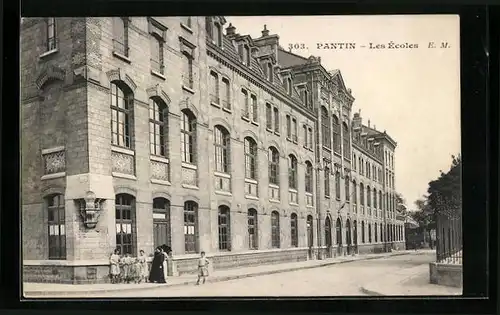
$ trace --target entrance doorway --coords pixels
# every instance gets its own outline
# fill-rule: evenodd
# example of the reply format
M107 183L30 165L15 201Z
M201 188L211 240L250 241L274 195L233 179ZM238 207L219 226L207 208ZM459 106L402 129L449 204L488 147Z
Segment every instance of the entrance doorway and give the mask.
M307 238L308 254L308 258L311 259L312 259L313 255L313 218L310 214L309 216L308 214L306 222L307 226Z
M327 217L325 221L325 240L326 250L327 248L326 254L327 258L331 258L332 237L331 230L331 222L329 217Z

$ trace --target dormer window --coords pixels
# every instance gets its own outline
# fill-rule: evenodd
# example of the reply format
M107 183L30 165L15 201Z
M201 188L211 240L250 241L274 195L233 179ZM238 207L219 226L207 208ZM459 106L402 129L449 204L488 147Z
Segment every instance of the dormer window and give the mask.
M246 44L241 44L239 47L239 52L240 58L243 63L248 66L250 66L250 50L248 45Z
M268 63L267 64L267 78L271 83L273 80L273 68L271 62L270 62Z
M289 95L292 95L292 82L291 78L287 78L287 91Z
M218 47L222 47L222 28L220 24L216 22L215 24L214 22L214 37L215 43Z
M303 97L303 101L306 107L309 107L309 101L308 103L309 97L308 92L305 88L304 90Z

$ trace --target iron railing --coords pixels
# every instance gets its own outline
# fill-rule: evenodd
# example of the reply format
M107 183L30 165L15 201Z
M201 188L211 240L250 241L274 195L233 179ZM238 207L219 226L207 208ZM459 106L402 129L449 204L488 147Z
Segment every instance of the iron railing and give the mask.
M448 208L436 214L436 259L438 263L455 264L462 264L462 251L463 247L462 236L462 222L461 209Z

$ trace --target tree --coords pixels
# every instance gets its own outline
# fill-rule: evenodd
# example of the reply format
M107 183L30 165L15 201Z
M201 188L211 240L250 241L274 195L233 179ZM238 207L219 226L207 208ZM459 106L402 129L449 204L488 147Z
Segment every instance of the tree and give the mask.
M431 239L430 235L430 231L436 227L436 223L435 218L433 211L428 202L428 196L423 196L423 197L415 201L415 206L417 207L417 211L411 213L412 218L418 223L424 234L429 240ZM432 250L432 242L429 242Z
M449 217L461 215L462 198L461 189L461 158L460 155L456 157L452 155L452 164L449 171L446 174L441 171L440 178L430 182L428 190L429 195L428 198L430 207L433 209L436 215L442 214Z

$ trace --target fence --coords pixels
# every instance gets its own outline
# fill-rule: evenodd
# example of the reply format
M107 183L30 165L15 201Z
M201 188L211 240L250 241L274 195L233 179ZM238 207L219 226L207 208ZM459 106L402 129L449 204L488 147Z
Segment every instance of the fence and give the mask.
M447 211L442 211L437 214L436 223L437 223L436 234L437 241L436 244L436 256L438 263L455 264L462 264L462 249L463 245L462 238L462 222L461 209L447 209Z

